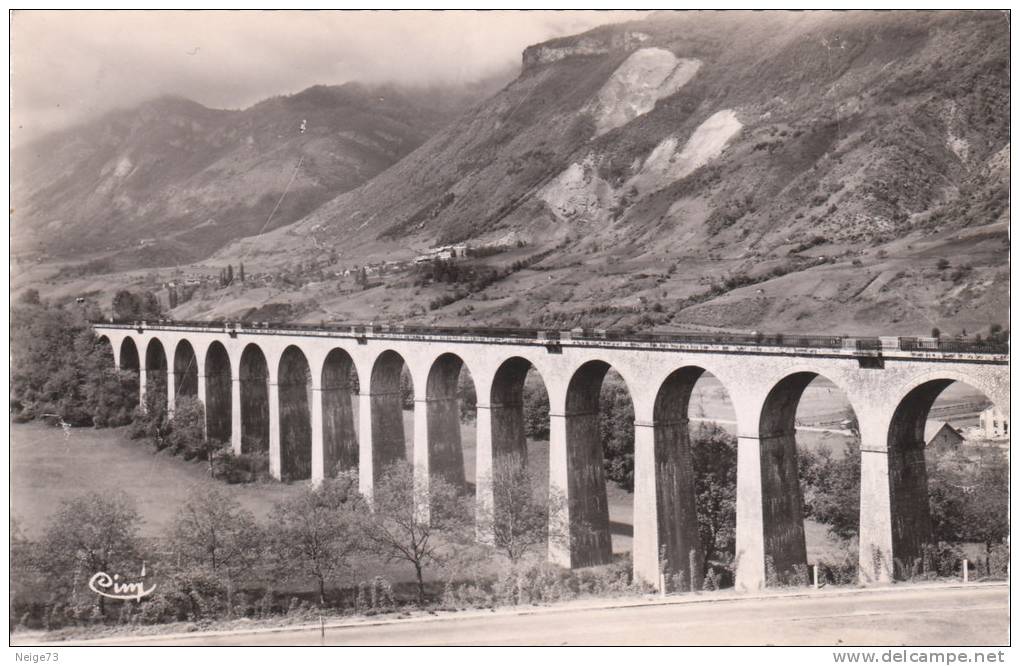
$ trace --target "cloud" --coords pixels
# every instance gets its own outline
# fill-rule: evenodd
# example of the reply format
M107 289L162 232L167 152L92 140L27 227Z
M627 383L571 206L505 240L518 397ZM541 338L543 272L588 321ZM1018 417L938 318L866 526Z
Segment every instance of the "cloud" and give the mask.
M337 84L352 80L424 85L475 81L519 62L523 47L554 37L583 31L600 24L638 18L645 12L541 11L474 12L470 11L92 11L16 11L12 18L11 40L12 74L12 137L15 144L87 119L114 108L127 107L163 94L178 94L215 108L242 108L271 95L293 93L315 84Z

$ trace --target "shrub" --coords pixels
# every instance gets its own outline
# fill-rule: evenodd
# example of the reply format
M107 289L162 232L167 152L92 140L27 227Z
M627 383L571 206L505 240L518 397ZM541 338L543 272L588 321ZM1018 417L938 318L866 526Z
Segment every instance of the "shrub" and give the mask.
M703 590L712 591L721 589L722 574L716 572L715 567L709 567L709 569L705 576L703 584Z
M212 476L231 484L269 480L269 461L268 454L263 452L246 453L237 455L224 444L212 457Z
M1010 560L1010 546L1006 543L1001 543L992 547L988 557L986 565L987 569L987 575L992 578L999 579L1007 577Z
M142 601L139 618L143 623L152 624L177 621L195 621L218 617L227 611L227 589L219 579L200 570L175 573L160 585L152 596Z
M827 561L817 562L819 582L836 585L852 585L858 582L859 574L858 555L856 542L848 540L842 540L838 558L831 562Z

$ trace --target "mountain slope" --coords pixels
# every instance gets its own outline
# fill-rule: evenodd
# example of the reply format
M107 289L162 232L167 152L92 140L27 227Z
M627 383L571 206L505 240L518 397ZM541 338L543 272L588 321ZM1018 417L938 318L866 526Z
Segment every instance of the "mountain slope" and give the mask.
M667 12L528 47L519 77L359 186L302 206L302 196L285 198L279 229L231 242L195 270L214 276L228 264L244 263L263 282L204 291L173 312L178 317L239 316L260 305L287 304L289 316L311 321L338 319L519 324L555 327L592 326L918 334L983 330L1004 320L1008 309L1009 131L1009 25L1002 12ZM510 244L511 250L467 262L454 283L407 271L357 284L336 275L347 269L413 256L428 247L456 241ZM218 198L223 182L244 176L210 162L201 167L215 176L190 191ZM298 156L282 157L265 176L282 188ZM325 178L345 172L340 160L316 159ZM302 192L309 181L304 164L292 191ZM244 228L255 233L266 218L259 215Z
M270 220L269 229L294 222L337 194L356 187L398 161L489 90L491 83L474 90L402 90L394 87L348 84L334 87L316 86L294 95L271 98L242 111L213 110L182 98L164 97L34 142L13 153L14 247L19 252L44 251L59 258L94 252L112 253L115 265L123 267L170 265L203 258L231 239L260 232L286 189L288 193Z
M381 313L370 300L306 294L308 318L336 316L453 321L723 328L927 332L933 327L977 330L1001 318L1008 295L1009 20L1000 12L668 12L527 48L519 78L367 184L323 204L300 222L257 239L244 239L224 249L214 261L254 260L271 270L296 263L326 265L328 256L345 256L339 267L406 256L434 244L465 240L477 243L509 238L528 243L528 254L555 248L542 262L425 312L420 287L390 283ZM431 297L451 292L450 286L425 286ZM945 257L953 268L935 267Z

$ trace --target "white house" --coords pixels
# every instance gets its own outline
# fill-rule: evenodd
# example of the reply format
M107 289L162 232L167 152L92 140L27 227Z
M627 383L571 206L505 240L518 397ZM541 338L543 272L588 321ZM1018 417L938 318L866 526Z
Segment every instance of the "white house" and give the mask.
M980 426L986 438L993 439L1003 439L1009 437L1009 420L1007 416L1003 414L1001 410L993 405L982 412L979 417Z

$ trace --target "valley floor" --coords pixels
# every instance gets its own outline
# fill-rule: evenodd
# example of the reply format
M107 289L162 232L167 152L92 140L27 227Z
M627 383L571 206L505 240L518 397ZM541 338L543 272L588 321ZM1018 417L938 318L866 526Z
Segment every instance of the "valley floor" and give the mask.
M231 485L210 478L205 463L185 461L164 452L156 453L145 441L128 439L125 429L73 428L66 434L60 429L37 423L11 425L11 513L27 538L37 538L44 532L46 520L58 509L60 501L91 491L123 491L133 498L144 521L141 528L142 536L155 537L164 534L171 524L178 509L194 491L202 487L215 486L231 496L262 521L268 516L274 503L293 495L302 487L300 483L285 484L272 482ZM630 552L633 524L633 495L608 482L607 486L614 553ZM809 560L832 559L836 545L823 525L806 521ZM543 441L529 441L529 465L536 483L546 486L548 477L548 443ZM466 479L470 484L475 478L475 440L474 423L462 425ZM405 412L405 433L413 432L412 412ZM410 579L411 572L401 570L398 575Z

